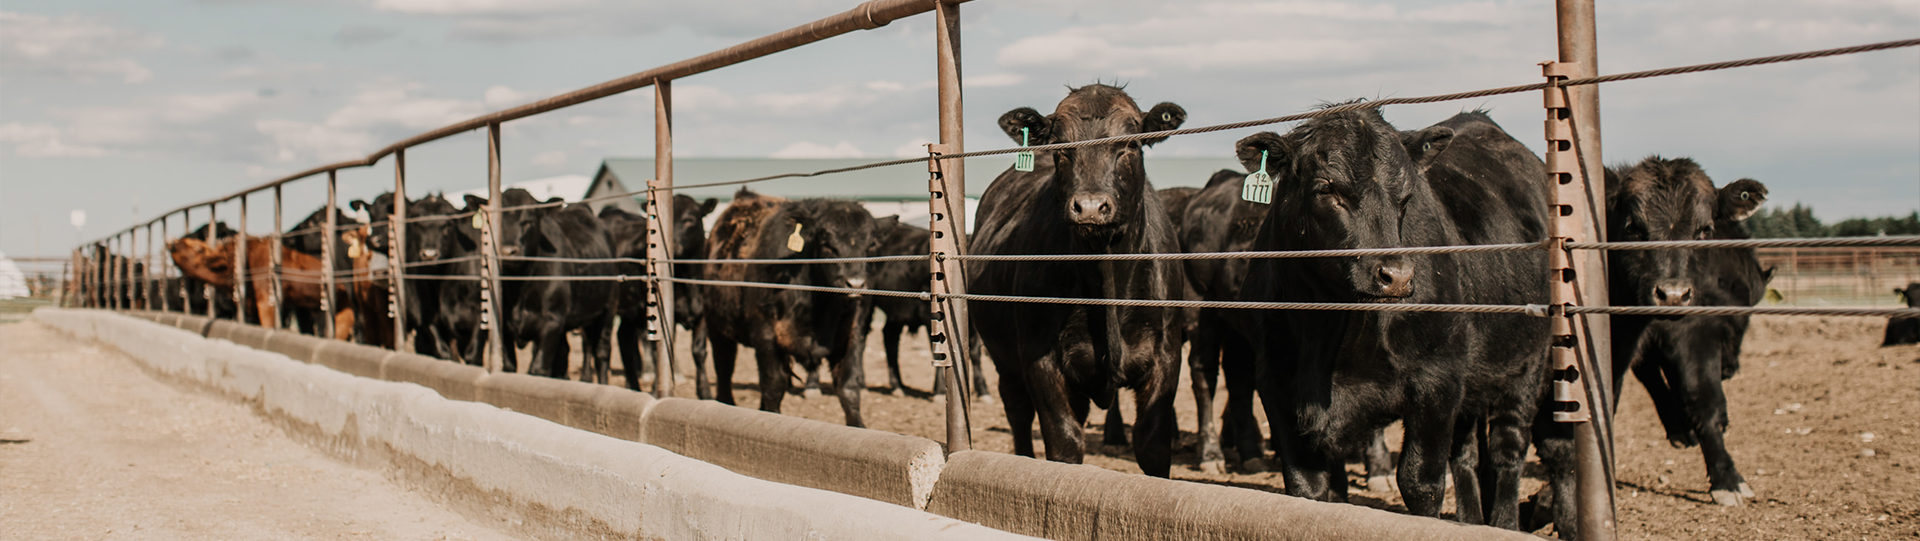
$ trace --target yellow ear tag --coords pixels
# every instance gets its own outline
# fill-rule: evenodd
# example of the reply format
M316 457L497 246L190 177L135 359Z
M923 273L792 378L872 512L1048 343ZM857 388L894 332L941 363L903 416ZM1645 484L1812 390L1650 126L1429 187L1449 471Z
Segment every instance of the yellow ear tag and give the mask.
M483 229L486 219L485 209L483 208L474 214L471 223L472 227L477 230Z
M364 252L362 244L357 237L346 237L348 245L348 257L351 259L359 259Z
M796 223L793 231L787 241L787 246L790 251L799 252L803 251L805 247L805 239L801 234L802 225Z

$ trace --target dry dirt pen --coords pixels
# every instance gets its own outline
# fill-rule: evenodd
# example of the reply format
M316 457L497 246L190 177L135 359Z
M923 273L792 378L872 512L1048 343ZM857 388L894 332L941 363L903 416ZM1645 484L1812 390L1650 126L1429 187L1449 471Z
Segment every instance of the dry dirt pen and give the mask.
M353 462L394 469L465 514L488 516L510 514L520 521L516 532L538 538L715 539L815 538L820 539L994 538L1011 532L1055 539L1528 539L1523 534L1243 489L1118 473L1095 466L1061 464L984 451L945 452L932 440L687 399L658 399L616 387L509 374L360 345L171 313L41 309L35 318L67 332L121 349L162 375L248 402L296 436Z
M1746 342L1740 372L1725 384L1731 421L1728 439L1732 454L1758 494L1746 507L1728 508L1713 504L1699 448L1670 448L1644 389L1635 381L1626 381L1616 423L1620 539L1914 539L1920 532L1920 427L1911 420L1920 417L1920 346L1879 347L1886 318L1755 316ZM865 358L869 391L862 399L863 416L872 429L943 440L946 417L930 392L933 373L923 335L902 340L902 371L910 393L902 398L885 394L886 362L878 340L870 340ZM1282 494L1285 485L1278 472L1203 473L1198 467L1196 413L1187 372L1184 368L1176 405L1180 424L1173 479ZM976 401L972 413L975 449L1010 454L1013 444L1001 406ZM1099 446L1104 413L1096 408L1088 418L1089 464L1139 476L1130 448ZM784 414L833 423L844 420L837 399L830 395L814 398L795 395L782 402ZM1397 491L1365 487L1361 465L1350 464L1353 503L1405 513ZM741 408L758 407L756 372L749 368L732 375ZM1530 462L1522 493L1530 494L1544 483L1536 461ZM691 362L681 351L676 374L690 374ZM983 367L991 389L998 379L990 360ZM693 383L682 380L675 392L692 397ZM1398 425L1389 431L1389 446L1399 449ZM1131 416L1131 394L1122 392L1122 411Z

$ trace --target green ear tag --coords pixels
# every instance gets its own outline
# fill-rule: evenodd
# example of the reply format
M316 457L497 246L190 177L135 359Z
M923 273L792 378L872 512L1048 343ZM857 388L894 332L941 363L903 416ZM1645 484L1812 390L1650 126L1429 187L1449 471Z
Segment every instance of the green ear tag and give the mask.
M797 252L803 251L805 247L805 239L801 234L802 224L796 223L793 231L787 240L787 246L790 251Z
M1014 166L1015 170L1023 172L1030 172L1034 170L1035 164L1035 154L1029 150L1016 153ZM1028 146L1028 128L1022 127L1022 147Z
M1270 205L1274 182L1266 170L1268 151L1262 151L1260 169L1244 178L1242 198L1246 201Z

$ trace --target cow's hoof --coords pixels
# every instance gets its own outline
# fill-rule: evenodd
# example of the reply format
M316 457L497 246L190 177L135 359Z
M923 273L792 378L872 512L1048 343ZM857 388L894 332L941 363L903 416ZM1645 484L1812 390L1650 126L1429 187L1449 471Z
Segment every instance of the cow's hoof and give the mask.
M1201 471L1208 474L1221 474L1225 473L1224 468L1224 460L1218 459L1202 461L1199 466Z
M1712 490L1711 496L1718 505L1729 507L1738 507L1743 505L1744 498L1738 491L1730 490Z
M1394 477L1389 475L1370 476L1367 480L1367 489L1374 492L1388 492L1396 490Z
M1241 467L1244 473L1263 473L1270 470L1264 458L1256 457L1242 462Z
M807 388L802 393L804 398L810 399L817 398L823 395L820 389L814 388Z
M1739 494L1744 498L1753 498L1755 494L1747 482L1741 482L1738 484Z

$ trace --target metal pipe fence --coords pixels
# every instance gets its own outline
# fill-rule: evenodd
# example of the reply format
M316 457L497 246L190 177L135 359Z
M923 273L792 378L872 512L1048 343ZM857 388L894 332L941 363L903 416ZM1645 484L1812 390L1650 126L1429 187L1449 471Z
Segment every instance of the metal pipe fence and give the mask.
M178 280L180 309L191 309L191 293L154 254L156 222L164 240L175 213L191 231L193 208L207 207L204 243L219 245L218 205L237 201L239 217L232 274L232 298L244 320L253 295L270 295L275 318L285 305L284 283L320 284L328 335L334 335L335 294L343 287L386 287L396 349L409 350L409 282L479 282L483 328L489 331L488 370L503 370L502 309L507 282L646 281L647 339L657 351L656 395L672 396L673 289L659 284L760 288L920 299L933 303L936 325L930 332L935 367L948 382L948 451L970 448L970 384L964 352L968 302L990 302L1276 310L1501 313L1553 318L1556 342L1551 361L1556 371L1603 375L1555 380L1555 399L1573 405L1555 419L1580 423L1582 535L1595 539L1612 538L1610 393L1607 315L1824 315L1920 317L1920 308L1820 306L1682 307L1609 306L1601 253L1612 250L1761 248L1777 274L1794 282L1786 297L1799 299L1799 281L1815 282L1819 268L1844 268L1826 249L1853 248L1846 267L1858 276L1863 248L1871 275L1884 266L1920 280L1920 236L1830 239L1769 239L1606 243L1597 115L1598 84L1919 46L1917 39L1601 76L1594 65L1591 0L1559 0L1560 61L1545 63L1545 82L1438 95L1349 103L1278 117L1062 143L970 151L962 147L959 4L967 0L873 0L845 12L740 45L491 114L444 126L382 148L364 158L317 167L220 198L188 205L74 251L70 279L74 296L90 307L174 308L171 285ZM1548 117L1546 162L1556 218L1550 220L1549 238L1529 243L1326 250L1193 253L978 255L966 253L964 196L963 158L1071 149L1266 126L1391 105L1441 102L1533 91L1543 91ZM931 11L935 20L939 137L924 158L885 160L848 167L676 186L673 180L671 81ZM1552 302L1542 305L1248 302L1014 296L967 293L963 261L1094 261L1313 258L1417 254L1532 252L1549 252ZM914 163L928 164L932 239L926 255L769 259L674 259L673 236L661 217L670 215L673 190L804 178ZM579 201L502 206L500 182L500 124L645 87L655 89L656 177L642 189ZM498 237L504 213L640 196L646 196L647 257L579 258L503 255ZM488 204L446 215L408 216L406 149L481 127L487 129ZM924 261L935 269L928 291L897 291L676 277L672 265L772 265ZM386 268L336 269L335 242L344 230L335 220L339 169L370 166L389 155L394 157L393 204L388 218L354 227L386 230ZM482 239L478 253L424 261L408 247L408 225L472 219ZM326 223L281 233L284 184L327 173ZM645 275L521 276L506 274L508 262L645 265ZM320 270L290 269L283 265L284 237L323 232ZM273 225L269 236L247 234L249 196L272 189ZM477 275L421 274L407 270L479 261ZM247 243L270 242L269 268L249 268ZM215 286L203 289L207 316L216 312ZM145 250L136 273L139 227L148 230ZM268 292L251 289L254 278L268 279Z

